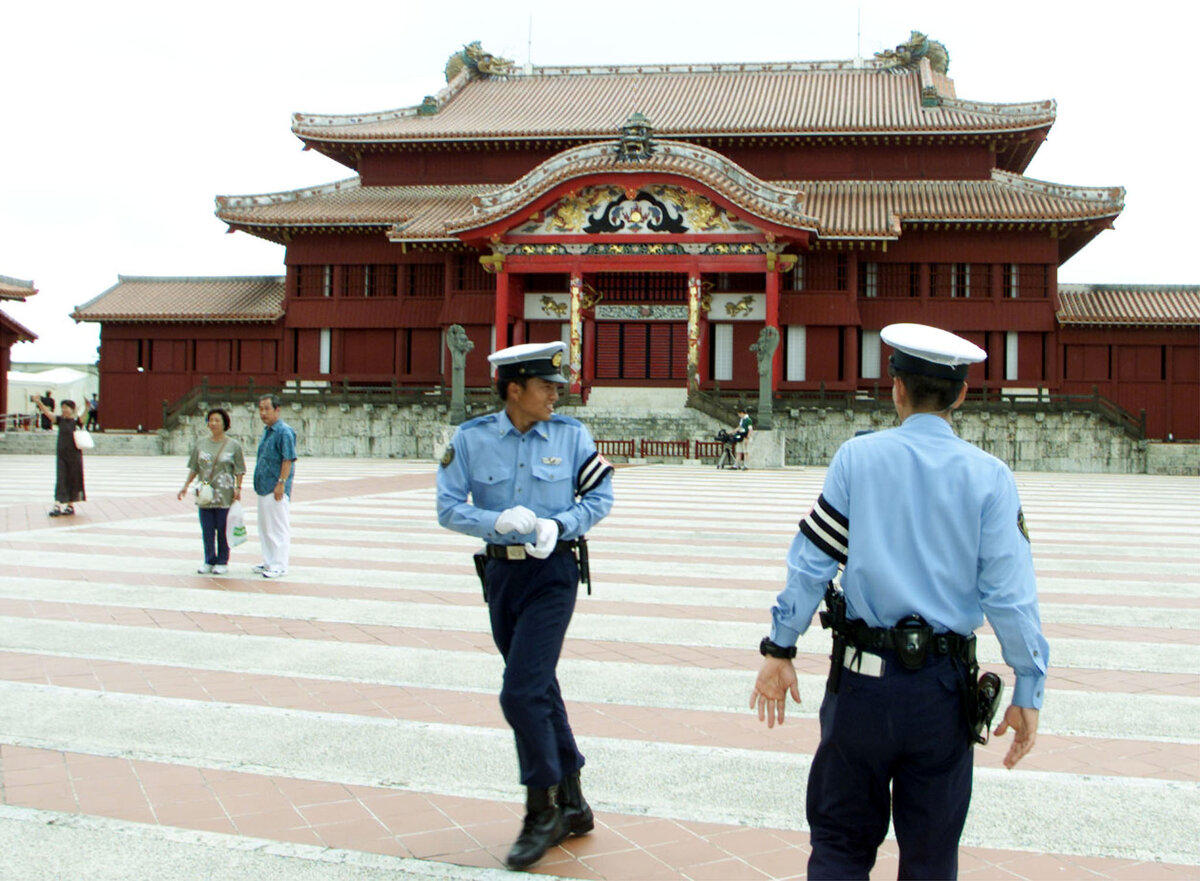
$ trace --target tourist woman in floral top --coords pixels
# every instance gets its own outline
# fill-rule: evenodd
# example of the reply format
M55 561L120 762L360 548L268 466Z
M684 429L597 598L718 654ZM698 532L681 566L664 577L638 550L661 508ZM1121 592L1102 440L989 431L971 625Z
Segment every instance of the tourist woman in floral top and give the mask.
M227 539L226 528L229 509L234 501L240 501L242 480L246 470L243 451L239 443L226 435L230 425L230 415L223 409L217 408L207 412L207 424L211 437L197 439L189 455L187 480L178 494L178 499L183 499L194 479L200 478L197 501L204 549L204 563L198 568L198 573L220 575L227 573L230 550ZM204 488L205 483L211 488L211 497Z

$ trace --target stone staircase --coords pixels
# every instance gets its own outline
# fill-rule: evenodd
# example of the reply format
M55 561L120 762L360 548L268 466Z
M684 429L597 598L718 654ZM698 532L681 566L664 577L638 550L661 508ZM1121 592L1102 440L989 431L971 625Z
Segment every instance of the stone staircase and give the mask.
M610 388L598 387L592 389L586 407L558 406L557 412L574 417L585 423L596 440L632 440L636 443L642 440L669 441L712 441L718 430L731 427L703 413L686 407L687 394L684 388ZM678 461L678 457L647 456L643 459L635 453L633 457L608 455L612 461Z

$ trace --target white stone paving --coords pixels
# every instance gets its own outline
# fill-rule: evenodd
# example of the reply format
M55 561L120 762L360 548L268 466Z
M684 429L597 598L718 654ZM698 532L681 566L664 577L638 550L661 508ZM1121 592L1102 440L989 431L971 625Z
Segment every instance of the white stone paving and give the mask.
M483 605L446 605L398 591L477 592L468 557L477 543L436 527L431 488L305 501L304 482L432 473L431 462L301 459L293 517L295 566L284 582L374 589L371 600L239 591L237 579L191 582L199 544L194 511L181 502L179 513L116 522L59 524L6 535L3 566L74 568L87 578L16 578L0 570L0 598L478 633L488 630ZM593 535L596 596L581 596L570 639L746 650L751 657L784 574L783 556L800 519L820 491L823 468L728 474L710 468L651 466L617 471L618 507ZM0 742L505 800L518 799L510 734L499 730L51 687L0 680ZM1200 479L1019 473L1047 624L1147 628L1159 640L1052 638L1053 668L1194 675L1200 668L1200 648L1192 637L1200 625ZM497 690L501 665L494 654L0 616L0 666L6 650L88 659L486 693ZM1153 860L1200 866L1200 784L1179 780L979 768L964 845ZM589 798L602 810L773 828L799 828L808 755L587 737ZM1 808L0 848L29 879L41 878L36 853L56 854L64 867L88 865L71 854L97 847L114 856L99 878L133 877L148 865L162 864L154 876L170 881L172 861L189 860L229 879L384 877L386 872L434 877L498 878L486 872L83 818L46 825L60 815ZM570 701L740 714L753 680L748 671L567 658L559 668ZM1052 670L1040 732L1047 735L1153 742L1200 747L1200 699L1120 690L1091 693L1056 686ZM95 498L174 493L186 472L182 459L93 458L87 461L89 495ZM53 484L53 458L0 456L0 506L48 500ZM823 677L805 675L797 715L812 719L823 691ZM721 608L762 609L762 623L714 620ZM801 641L802 652L828 654L827 636L814 627ZM253 541L235 551L234 569L245 578L258 550ZM995 638L980 634L980 655L987 664L1001 662ZM645 616L614 614L605 607L614 602L639 604ZM122 582L128 574L163 576L147 585ZM701 614L681 619L673 610L691 607Z

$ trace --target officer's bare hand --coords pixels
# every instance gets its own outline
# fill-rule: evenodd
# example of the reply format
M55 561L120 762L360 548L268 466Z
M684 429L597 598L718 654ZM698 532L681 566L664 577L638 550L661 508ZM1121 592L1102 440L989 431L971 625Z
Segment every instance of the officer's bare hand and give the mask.
M524 546L527 552L532 556L538 559L546 559L554 551L559 535L558 525L552 520L543 518L537 518L534 529L536 536L536 544L526 542Z
M533 531L537 520L536 514L531 510L523 506L515 506L502 511L497 518L493 528L496 533L502 533L515 532L519 534L525 534Z
M1004 759L1005 767L1011 769L1027 754L1031 751L1035 743L1039 719L1039 710L1011 705L1007 709L1001 722L994 732L997 737L1003 736L1011 727L1014 734L1014 739Z
M801 702L796 673L792 661L788 659L765 657L749 702L751 710L757 708L759 720L767 722L768 728L773 728L777 720L780 725L784 723L786 697L789 692L798 706Z

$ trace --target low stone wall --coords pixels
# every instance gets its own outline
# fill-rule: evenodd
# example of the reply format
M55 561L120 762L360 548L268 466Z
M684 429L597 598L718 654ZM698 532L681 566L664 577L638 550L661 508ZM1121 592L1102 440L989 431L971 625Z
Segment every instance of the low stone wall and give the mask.
M302 456L428 459L438 456L452 430L448 425L448 408L444 405L372 405L285 403L280 417L296 431L298 452ZM248 455L253 453L263 430L256 405L211 404L224 407L231 415L230 435L241 443ZM211 405L204 405L197 414L181 418L179 426L169 432L163 432L163 453L170 455L187 455L196 437L207 435L203 412Z
M91 432L95 445L94 449L86 451L85 456L110 455L141 456L160 455L163 451L160 433L115 432ZM57 447L57 430L47 431L24 431L0 432L0 454L6 453L21 455L54 455Z
M955 412L954 425L960 436L1004 460L1016 471L1185 474L1200 474L1200 446L1193 444L1161 444L1134 440L1100 417L1088 412ZM285 403L283 417L297 432L300 456L438 459L453 432L444 404L382 405L304 403ZM751 447L751 467L825 466L840 444L860 431L893 428L898 420L890 408L862 411L814 407L776 411L774 432L759 434L763 444ZM614 407L560 407L560 411L586 422L597 439L711 440L723 424L695 410L676 407L637 412ZM160 455L186 456L196 438L206 433L203 416L207 404L171 431L152 435L97 433L97 454ZM252 456L262 432L255 405L213 404L230 410L234 422L230 432ZM34 438L41 446L24 450L21 443L0 439L0 451L53 453L54 434L12 433ZM475 404L471 416L490 411L491 407Z
M959 436L1003 460L1015 471L1091 472L1098 473L1146 473L1146 442L1132 439L1110 423L1090 412L1060 413L972 412L954 411L953 424ZM873 431L896 427L899 422L894 410L855 411L814 408L776 413L776 428L787 436L786 463L790 465L826 465L839 445L860 431Z
M1147 445L1146 456L1146 473L1179 476L1200 476L1200 443L1179 443L1151 442Z

